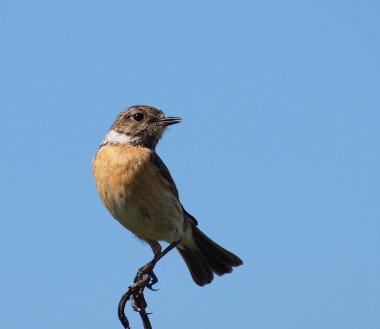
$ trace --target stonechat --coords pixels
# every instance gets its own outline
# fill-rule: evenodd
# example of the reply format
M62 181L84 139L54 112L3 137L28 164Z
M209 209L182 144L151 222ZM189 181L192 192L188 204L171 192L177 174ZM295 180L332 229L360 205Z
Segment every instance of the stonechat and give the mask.
M116 118L101 144L93 160L92 167L97 189L102 201L112 216L139 238L149 244L155 256L161 253L160 241L171 243L177 242L176 248L184 260L195 283L202 286L211 282L215 274L219 276L232 272L233 267L244 264L239 257L223 248L208 237L199 229L197 220L185 210L179 199L179 194L174 181L169 171L154 149L167 126L179 123L181 119L177 117L168 117L161 111L151 106L137 105L123 110Z

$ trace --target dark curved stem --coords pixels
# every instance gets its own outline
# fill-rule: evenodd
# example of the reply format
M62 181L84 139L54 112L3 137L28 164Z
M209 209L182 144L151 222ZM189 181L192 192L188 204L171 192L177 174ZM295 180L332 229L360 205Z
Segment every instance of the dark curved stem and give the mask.
M173 242L159 254L154 256L153 260L148 263L139 269L134 279L134 282L122 296L119 302L118 307L118 316L121 323L124 329L130 329L128 317L125 314L125 307L128 300L132 297L132 308L139 313L145 329L152 329L152 327L148 315L145 310L147 305L144 295L144 289L147 287L152 290L152 285L158 282L157 278L153 271L154 267L160 259L177 246L181 240Z
M125 309L126 304L133 292L130 286L127 291L123 294L119 302L118 309L118 315L119 319L122 324L124 329L130 329L128 318L126 316L124 311Z

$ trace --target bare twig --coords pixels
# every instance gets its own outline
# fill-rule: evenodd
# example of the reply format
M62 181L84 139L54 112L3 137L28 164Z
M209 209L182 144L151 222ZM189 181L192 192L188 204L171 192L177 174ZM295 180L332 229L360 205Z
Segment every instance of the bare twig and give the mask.
M131 302L133 310L139 312L142 321L145 329L152 329L152 327L148 315L150 314L146 312L147 304L144 295L144 289L146 288L153 290L155 290L151 287L159 281L153 271L154 267L161 258L178 245L180 240L172 243L165 249L159 254L154 257L153 260L148 263L139 269L135 277L132 285L128 287L128 289L122 296L119 302L118 309L118 316L121 323L124 329L130 329L128 317L125 314L125 307L127 302L131 297Z
M148 316L145 310L147 306L144 295L144 289L149 285L151 280L150 275L146 274L140 274L142 275L137 275L134 282L123 295L119 303L118 309L118 313L119 319L125 329L130 329L129 322L124 312L127 301L132 297L132 306L135 311L139 312L141 318L144 325L144 329L152 329Z

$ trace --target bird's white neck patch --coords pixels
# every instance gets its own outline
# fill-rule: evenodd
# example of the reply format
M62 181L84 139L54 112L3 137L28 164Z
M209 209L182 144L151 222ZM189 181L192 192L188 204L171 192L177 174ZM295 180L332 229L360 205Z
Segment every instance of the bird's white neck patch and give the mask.
M121 144L130 144L134 142L135 140L136 139L125 134L120 133L114 130L110 130L105 137L102 144L110 143Z

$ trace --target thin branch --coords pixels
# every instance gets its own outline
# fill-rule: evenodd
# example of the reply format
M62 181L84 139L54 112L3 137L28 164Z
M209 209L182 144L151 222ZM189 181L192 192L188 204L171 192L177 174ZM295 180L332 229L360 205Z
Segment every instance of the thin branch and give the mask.
M154 257L153 260L148 263L139 269L135 277L132 285L128 287L128 289L122 296L119 302L118 309L118 316L121 323L124 329L130 329L129 321L125 313L125 307L128 300L131 299L131 303L133 310L139 312L140 317L143 323L144 329L152 329L152 327L148 315L150 314L146 312L147 304L144 295L144 289L147 288L154 291L156 290L151 287L159 281L153 271L154 267L160 259L177 246L180 240L172 243L165 249L159 254Z
M130 329L129 323L128 319L125 314L125 307L128 300L132 297L131 303L132 307L135 311L139 312L141 318L145 329L152 329L148 315L145 310L147 306L144 295L144 288L150 285L151 278L149 274L138 274L133 283L123 295L120 300L118 308L118 313L119 319L125 329Z

